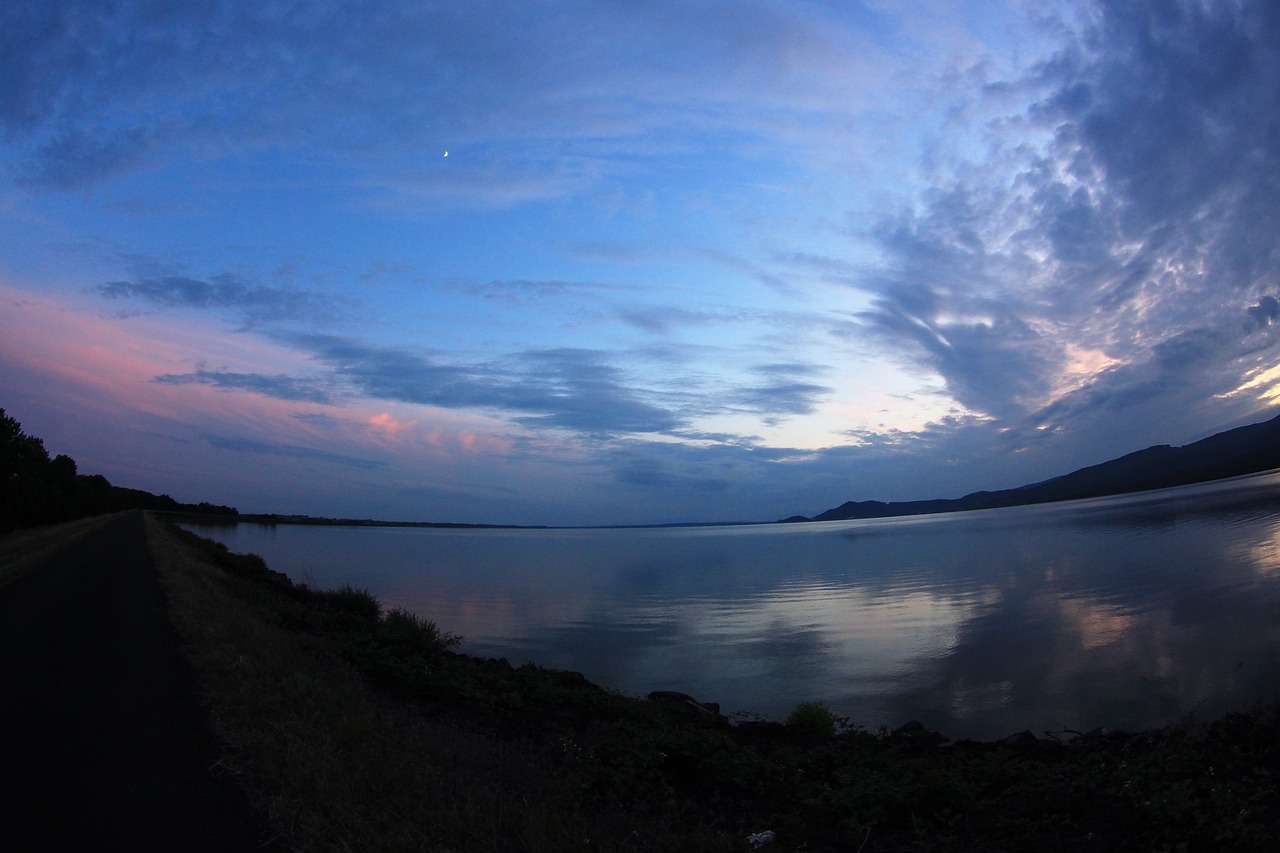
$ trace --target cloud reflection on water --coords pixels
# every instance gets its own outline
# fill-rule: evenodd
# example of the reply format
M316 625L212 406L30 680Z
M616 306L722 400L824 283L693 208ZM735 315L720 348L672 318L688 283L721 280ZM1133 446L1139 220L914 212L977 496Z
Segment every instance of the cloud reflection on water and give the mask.
M997 737L1022 729L1153 726L1196 710L1207 716L1271 697L1280 679L1280 631L1274 618L1280 598L1280 474L1220 485L1127 498L916 519L732 528L641 530L446 531L296 528L216 534L236 550L255 550L296 578L308 570L316 583L366 585L388 605L407 607L466 637L463 651L580 671L602 684L633 693L675 688L737 710L782 716L799 701L822 699L838 712L872 727L918 719L954 737Z

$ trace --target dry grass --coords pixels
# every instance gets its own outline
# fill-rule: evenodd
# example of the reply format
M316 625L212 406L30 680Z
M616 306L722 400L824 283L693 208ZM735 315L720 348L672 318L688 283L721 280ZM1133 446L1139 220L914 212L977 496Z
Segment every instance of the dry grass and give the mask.
M280 626L253 587L232 577L149 515L146 528L174 620L203 684L218 733L230 747L227 762L278 831L282 843L295 850L380 851L547 849L547 812L529 804L540 792L538 769L517 745L500 743L438 720L429 721L411 706L391 700L368 686L347 664L326 653L315 638Z
M31 570L41 565L121 517L125 513L114 513L59 524L11 532L0 538L0 588Z

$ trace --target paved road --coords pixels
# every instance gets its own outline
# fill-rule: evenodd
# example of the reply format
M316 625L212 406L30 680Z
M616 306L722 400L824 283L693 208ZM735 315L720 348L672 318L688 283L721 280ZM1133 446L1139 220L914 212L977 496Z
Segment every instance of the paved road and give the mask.
M0 850L252 851L266 834L239 790L214 767L219 748L194 697L193 679L164 615L163 597L144 535L142 513L132 513L0 591Z

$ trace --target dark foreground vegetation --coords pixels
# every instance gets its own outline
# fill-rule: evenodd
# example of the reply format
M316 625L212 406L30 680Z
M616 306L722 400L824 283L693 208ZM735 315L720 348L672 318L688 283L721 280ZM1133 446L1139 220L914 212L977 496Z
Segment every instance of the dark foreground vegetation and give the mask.
M211 515L236 516L235 508L206 503L182 504L167 495L155 495L145 491L114 486L103 475L78 475L76 461L63 453L51 458L41 439L24 433L20 423L0 408L0 532L51 524L130 509L182 511Z
M715 707L673 693L637 699L600 689L576 674L455 654L455 639L427 620L396 610L385 612L368 592L347 588L323 593L294 583L253 555L232 555L222 546L152 521L153 543L177 621L204 676L212 711L234 754L228 759L278 828L283 845L306 850L666 850L889 851L912 850L1270 850L1280 830L1280 708L1270 705L1208 723L1187 720L1158 731L1022 734L1002 743L953 743L916 725L870 733L816 704L800 705L785 723L724 719Z

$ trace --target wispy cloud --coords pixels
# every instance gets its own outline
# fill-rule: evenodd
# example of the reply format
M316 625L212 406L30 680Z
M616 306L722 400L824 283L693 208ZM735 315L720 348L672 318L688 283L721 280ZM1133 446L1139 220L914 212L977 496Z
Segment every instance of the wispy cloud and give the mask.
M280 400L324 404L332 403L330 392L315 381L280 375L269 376L261 374L198 370L192 373L182 374L164 374L156 376L154 381L162 384L177 385L200 384L226 390L247 391Z
M624 293L634 288L603 282L522 279L518 280L492 280L481 282L458 279L452 279L447 283L450 288L483 300L521 305L544 301L598 299L612 293Z
M876 48L856 30L817 9L786 9L762 1L668 15L659 8L564 4L534 11L480 1L446 9L391 3L372 15L331 7L286 15L272 3L234 4L159 16L130 7L90 3L30 4L6 16L6 35L15 49L5 52L6 96L0 102L0 120L10 133L29 140L21 172L31 182L59 188L92 185L136 161L175 148L191 153L242 151L317 135L335 149L361 150L374 172L391 175L395 190L461 202L515 202L557 194L620 167L619 148L651 147L660 130L672 136L666 146L700 144L688 129L718 124L757 134L777 134L780 115L804 111L843 109L876 81L868 66ZM577 139L576 156L530 159L511 170L512 158L479 157L446 177L412 166L405 147L466 150L510 139ZM311 121L341 103L343 122ZM136 105L163 103L164 122ZM695 78L686 73L693 64L708 70Z
M175 275L108 282L95 288L97 294L112 300L130 300L165 307L229 311L249 324L294 320L332 320L344 314L342 302L329 296L310 291L284 289L253 284L234 274L224 273L206 279Z
M726 313L707 310L693 310L675 306L656 306L633 305L618 309L617 316L624 322L643 331L664 334L683 327L698 327L731 322L743 319Z
M367 470L383 468L387 464L379 460L370 460L292 444L259 441L243 437L219 435L205 435L204 440L217 449L246 454L285 457L295 459L321 461Z
M745 408L764 415L764 423L774 426L787 416L810 414L821 398L832 393L833 388L803 380L829 372L827 368L818 365L795 363L774 363L756 366L752 372L765 381L740 390L734 395L734 401Z
M437 362L420 354L401 349L377 347L329 336L302 335L289 338L329 367L358 393L383 400L449 408L497 410L528 426L547 426L593 434L666 433L678 428L684 420L672 410L654 403L628 384L622 371L610 364L607 353L571 348L527 351L485 364L459 365Z

